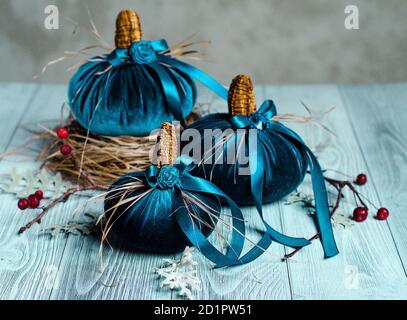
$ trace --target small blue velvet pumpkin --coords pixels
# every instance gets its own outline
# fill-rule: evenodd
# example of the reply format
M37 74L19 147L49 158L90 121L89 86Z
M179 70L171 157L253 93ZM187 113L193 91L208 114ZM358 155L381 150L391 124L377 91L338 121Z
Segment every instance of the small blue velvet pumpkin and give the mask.
M136 12L132 10L125 10L119 13L116 24L116 48L113 52L90 59L83 65L79 69L69 82L68 99L71 110L75 118L84 128L97 135L116 136L124 135L137 136L145 136L151 134L152 130L158 129L162 122L176 120L181 121L190 114L195 103L197 94L196 86L193 79L200 81L221 95L226 97L226 90L217 82L206 74L190 65L171 57L168 45L164 39L154 41L142 40L140 21Z
M127 174L113 183L105 196L105 230L109 237L119 240L129 248L156 253L174 253L182 250L186 245L191 245L197 248L206 257L219 267L228 266L247 263L256 259L270 246L271 242L269 235L265 233L255 246L242 255L242 251L245 243L245 221L239 207L219 188L207 180L194 176L191 172L195 166L190 159L182 156L174 161L176 153L176 144L175 127L168 123L164 123L161 128L158 143L158 166L151 165L146 171ZM226 253L214 246L208 238L219 221L230 227L230 232L226 246ZM228 222L220 217L221 199L229 206L230 212Z
M112 217L112 231L127 247L143 251L159 253L173 253L182 251L189 242L176 220L176 211L187 206L179 196L183 175L175 166L165 166L160 169L156 167L149 168L149 173L141 172L136 172L123 176L113 183L105 201L105 210L107 218ZM211 216L195 204L191 204L189 210L194 213L196 224L205 237L209 236L216 224L220 211L220 203L217 197L212 195L194 192L193 197L210 208ZM137 185L136 181L140 181L143 186L125 193L121 188L132 183ZM146 194L137 201L130 201L113 209L119 201L126 201L134 197L138 198L141 194Z
M180 157L180 163L161 167L151 166L144 172L137 172L125 175L113 183L105 197L105 213L107 220L106 226L110 235L114 240L119 240L129 248L152 253L176 253L191 245L197 248L201 253L218 267L232 266L251 262L264 253L271 243L270 237L265 233L255 246L242 255L243 248L245 243L245 223L242 213L239 208L229 197L213 184L201 178L193 176L190 172L194 166ZM232 222L225 223L231 227L230 239L226 245L227 253L216 248L208 239L218 222L221 208L220 203L221 197L226 202L231 210L230 217Z

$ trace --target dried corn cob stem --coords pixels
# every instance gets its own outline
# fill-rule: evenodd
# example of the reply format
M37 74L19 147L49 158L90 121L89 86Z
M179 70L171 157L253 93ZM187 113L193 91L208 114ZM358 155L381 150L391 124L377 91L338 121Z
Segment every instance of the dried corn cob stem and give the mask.
M139 15L133 10L122 10L118 15L116 21L116 28L115 43L117 48L129 48L133 42L140 41L142 38L142 32Z
M175 127L170 123L166 122L162 124L159 136L157 141L159 145L158 156L158 168L166 165L172 165L176 159L177 151L177 142L176 138Z
M246 75L237 75L232 81L229 91L228 101L229 107L229 113L234 116L237 115L249 115L256 111L256 104L255 100L253 83L250 77Z

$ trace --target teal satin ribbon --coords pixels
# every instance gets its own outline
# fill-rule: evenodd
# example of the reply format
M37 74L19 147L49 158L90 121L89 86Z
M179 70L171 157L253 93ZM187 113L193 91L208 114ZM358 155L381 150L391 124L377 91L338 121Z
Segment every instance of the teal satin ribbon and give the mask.
M264 237L251 249L242 256L243 247L245 242L245 224L242 212L235 202L226 195L223 191L207 180L194 176L189 173L194 167L191 162L184 157L180 157L177 161L181 162L173 166L179 170L179 177L173 187L175 192L175 196L173 200L173 211L179 226L192 245L199 249L204 256L214 263L217 268L244 264L254 260L264 253L271 243L270 237ZM206 237L200 230L195 221L191 218L183 201L182 192L188 191L195 193L204 193L225 199L231 211L232 227L230 240L225 254L219 251ZM150 166L145 173L145 177L147 182L150 187L154 188L158 187L158 176L160 169L155 166Z
M219 82L204 72L190 65L162 53L169 49L167 42L163 39L153 41L143 40L143 42L148 42L150 45L156 56L154 60L146 65L154 70L160 80L163 90L165 94L170 113L178 120L183 122L183 117L179 107L180 103L180 97L176 85L177 85L173 80L172 73L175 70L186 74L194 80L199 82L218 95L227 101L228 91ZM131 58L131 48L129 49L117 48L110 54L102 56L101 58L109 63L114 67L118 67L124 65L129 65L138 63ZM137 41L133 44L136 45Z
M310 168L316 208L317 227L320 232L320 236L326 258L339 254L335 241L332 228L326 188L322 171L318 161L312 152L295 132L286 127L281 123L268 120L277 114L276 107L272 100L268 100L263 103L258 111L249 116L235 116L231 118L232 125L236 129L241 129L248 128L264 130L272 130L295 142L307 155ZM282 244L293 247L302 247L311 243L303 238L296 238L288 237L278 232L265 222L262 211L262 200L263 194L258 190L263 190L264 172L263 153L265 152L264 148L261 144L257 144L259 150L250 150L249 155L249 164L257 161L256 171L251 174L251 190L256 206L258 212L266 227L268 233L273 240ZM249 146L254 144L250 142L253 137L249 135Z

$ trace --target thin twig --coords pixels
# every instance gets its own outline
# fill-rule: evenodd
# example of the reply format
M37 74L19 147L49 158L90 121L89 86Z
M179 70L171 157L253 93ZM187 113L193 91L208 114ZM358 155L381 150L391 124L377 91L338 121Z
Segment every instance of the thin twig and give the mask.
M362 198L360 194L356 189L352 183L353 182L348 181L344 181L331 178L327 177L324 177L326 181L332 185L343 186L347 186L359 200L363 207L367 207L366 203L362 200Z

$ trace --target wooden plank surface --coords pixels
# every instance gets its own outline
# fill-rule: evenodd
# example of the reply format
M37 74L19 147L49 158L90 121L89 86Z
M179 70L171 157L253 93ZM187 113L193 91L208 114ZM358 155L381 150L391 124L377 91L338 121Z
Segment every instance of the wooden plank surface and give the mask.
M4 220L1 241L5 241L5 245L1 246L2 250L6 250L7 254L14 253L23 263L16 268L2 268L0 272L0 278L2 298L13 299L49 299L52 288L60 283L58 277L58 269L65 245L66 239L49 238L39 235L40 225L35 225L27 232L22 235L17 234L18 229L34 217L35 211L23 213L17 209L15 198L8 195L1 195L7 199L2 201L1 216ZM16 114L22 109L21 121L18 125L28 125L59 118L61 105L65 98L66 90L63 86L41 86L33 95L29 93L30 86L24 85L22 90L18 90L14 85L7 90L15 96L28 99L28 108L23 108L18 104L12 104L14 109L7 115L10 122ZM10 172L12 168L17 168L21 172L28 170L36 170L39 164L32 161L27 161L27 157L17 156L1 160L1 172ZM48 216L43 219L43 223L48 224L61 223L65 221L65 217L79 204L74 198L71 202L59 206ZM18 127L12 138L9 150L26 141L32 135ZM3 129L10 126L6 125Z
M407 126L407 84L392 84L392 85L348 86L340 86L340 92L349 115L349 120L359 146L366 161L366 167L380 206L388 207L392 216L387 220L405 270L407 270L407 214Z
M0 299L12 298L16 280L15 274L24 269L30 258L27 240L15 237L16 233L10 232L11 227L18 218L18 211L15 200L9 195L2 194L0 197L0 222L1 226L0 231ZM19 84L3 84L0 85L0 126L1 130L0 139L0 153L7 150L21 120L38 90L37 86L30 86ZM3 173L4 161L0 161L0 167Z
M324 259L322 248L318 240L310 246L304 249L289 262L289 269L293 295L293 299L379 299L407 297L407 289L404 271L390 232L386 222L381 222L370 217L366 222L357 224L347 231L340 227L335 228L336 239L340 250L340 255L330 259ZM285 86L267 88L268 97L275 99L279 113L301 113L301 100L317 114L327 110L333 106L337 108L322 121L335 133L335 137L323 130L304 124L290 124L304 139L309 146L315 150L319 146L326 145L325 149L317 154L322 167L336 170L353 175L366 170L366 159L368 155L363 156L349 122L351 116L343 106L342 100L336 86ZM311 218L304 213L304 209L292 206L284 206L283 220L284 230L290 234L312 236L316 231ZM361 191L374 202L378 202L373 184L369 183ZM343 204L342 210L351 215L355 206L351 194L347 193L348 202ZM306 193L311 189L306 184L302 187ZM369 117L369 109L359 111ZM383 190L383 192L392 192L392 190Z
M353 175L364 170L372 178L362 192L375 202L389 207L393 213L388 222L379 222L371 216L367 222L356 225L349 230L334 228L341 254L325 261L319 241L304 249L289 262L281 262L280 258L290 250L274 243L264 256L249 265L227 269L215 270L198 254L200 278L203 282L203 290L195 295L197 299L374 299L407 298L406 276L405 269L407 254L405 207L405 189L407 177L401 166L406 163L405 146L407 113L404 106L407 96L407 85L401 85L353 87L319 86L270 86L256 89L258 104L266 97L275 99L279 113L303 113L300 103L302 99L313 111L323 111L334 105L337 109L323 121L337 134L332 136L316 128L301 124L288 125L299 132L311 147L318 149L326 143L324 150L317 153L323 167L340 170ZM136 253L120 250L111 251L107 248L104 254L105 270L99 272L99 241L98 237L60 236L52 238L38 235L40 226L36 225L21 237L15 234L19 227L31 218L16 209L16 200L9 195L0 195L0 299L179 299L175 292L159 289L160 282L154 271L166 256ZM66 96L66 86L40 86L3 83L0 87L0 150L10 149L30 136L16 127L20 124L32 123L59 118L60 107ZM282 201L265 207L267 219L277 228L291 235L312 236L316 228L303 208L284 205ZM83 198L73 198L67 203L59 206L45 217L42 224L63 223L80 214L84 202ZM13 158L0 161L0 172L8 172L12 167L25 168L36 168L37 164L30 162L17 162ZM249 237L255 240L257 223L255 217L250 224ZM246 217L257 216L254 208L244 208ZM342 208L350 214L354 206L351 202ZM224 102L216 100L214 104L226 111ZM102 210L100 202L91 205L98 210ZM364 126L359 125L357 119L364 119ZM310 190L306 182L302 188ZM212 95L200 99L212 99Z
M52 241L38 236L39 225L35 226L30 232L20 236L16 234L18 229L30 219L30 215L23 214L17 208L15 199L8 195L2 195L3 199L1 208L2 227L1 241L4 242L1 249L6 259L18 259L20 263L12 267L5 264L0 271L1 297L11 299L47 299L50 293L48 286L50 273L58 266L64 243L59 241ZM1 128L6 135L9 128L15 130L7 150L12 149L26 140L30 135L18 126L32 122L38 122L52 114L52 110L49 106L55 105L60 106L62 94L61 87L48 86L39 88L28 85L13 84L7 88L7 94L13 97L9 103L10 109L4 119L8 122ZM16 167L20 170L34 170L37 166L32 162L22 162L19 157L2 159L1 164L1 172L9 172L11 168ZM19 123L14 124L15 119L19 119ZM61 210L61 215L66 213ZM76 204L71 202L70 206Z
M199 268L199 275L203 283L203 289L197 297L197 299L267 299L274 300L278 299L282 300L291 299L291 295L287 268L286 264L280 262L284 252L284 248L273 243L269 250L254 263L236 267L223 269L213 269L202 256L199 259L200 263ZM254 207L250 208L243 208L243 213L248 222L247 238L251 241L259 240L260 236L258 230L261 229L261 223L257 212ZM264 206L264 216L267 217L272 225L280 226L280 213L278 204ZM227 112L228 108L227 103L214 95L208 93L208 100L212 105L212 112ZM259 101L265 97L265 92L264 87L256 87L255 92ZM253 246L249 241L244 249L247 250Z

